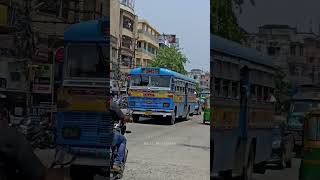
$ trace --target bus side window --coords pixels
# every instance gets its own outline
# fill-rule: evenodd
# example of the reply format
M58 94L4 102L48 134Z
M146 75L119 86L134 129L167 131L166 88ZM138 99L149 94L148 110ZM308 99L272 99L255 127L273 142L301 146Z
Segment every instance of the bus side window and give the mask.
M269 91L269 88L268 87L264 87L264 101L267 102L268 101L269 93L270 95Z
M214 91L215 96L219 97L221 95L220 86L220 81L222 81L218 78L216 78L215 81L215 93Z
M237 88L238 84L237 82L232 82L232 98L236 99L238 94L238 86Z
M227 80L223 80L222 97L223 96L224 97L228 97L229 95L229 81Z
M251 85L250 90L251 88L250 92L251 90L250 95L251 93L251 100L255 102L257 101L257 94L256 87L258 86L254 85Z
M260 103L261 102L263 97L262 98L263 93L262 95L263 91L262 93L263 89L261 86L257 85L257 99Z

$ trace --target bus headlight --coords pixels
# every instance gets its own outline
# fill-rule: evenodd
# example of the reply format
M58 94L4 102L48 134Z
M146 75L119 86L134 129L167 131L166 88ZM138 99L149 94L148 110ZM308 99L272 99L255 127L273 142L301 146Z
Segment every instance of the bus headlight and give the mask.
M274 142L273 140L272 147L274 149L276 149L281 147L281 140L275 140Z
M135 106L135 101L130 101L129 104L129 106Z
M167 108L171 105L169 103L163 103L163 107Z

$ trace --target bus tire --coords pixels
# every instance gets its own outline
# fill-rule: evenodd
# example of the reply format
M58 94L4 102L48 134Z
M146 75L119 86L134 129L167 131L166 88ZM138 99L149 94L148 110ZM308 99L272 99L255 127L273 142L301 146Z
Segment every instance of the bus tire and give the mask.
M137 123L139 120L140 116L138 115L132 115L132 119L134 123Z
M286 163L286 168L291 168L292 166L292 159L290 158Z
M189 106L185 116L184 119L186 121L190 120L189 119L190 111L190 106ZM192 115L193 117L193 114Z
M170 125L174 125L175 124L175 120L176 118L174 113L172 116L168 117L169 126Z
M249 153L247 163L245 167L244 166L243 171L240 179L243 180L252 180L253 169L254 167L253 168L254 164L254 152L252 147L251 146Z

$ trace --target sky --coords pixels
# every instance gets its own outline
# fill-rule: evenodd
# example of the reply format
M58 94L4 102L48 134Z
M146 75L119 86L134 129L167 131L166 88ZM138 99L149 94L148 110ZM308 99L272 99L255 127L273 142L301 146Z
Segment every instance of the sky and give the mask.
M176 34L180 42L180 47L190 62L186 64L186 70L189 71L194 68L202 69L205 71L209 71L210 63L209 64L210 56L210 28L210 13L209 0L199 0L195 1L187 0L135 0L135 11L138 16L146 20L161 33L172 34Z
M293 27L297 27L299 32L309 32L311 27L315 33L319 33L320 15L319 10L320 4L320 0L255 0L257 5L251 6L248 0L244 0L247 2L243 7L243 13L238 16L240 26L249 32L257 32L259 26L266 24L284 24L289 25Z

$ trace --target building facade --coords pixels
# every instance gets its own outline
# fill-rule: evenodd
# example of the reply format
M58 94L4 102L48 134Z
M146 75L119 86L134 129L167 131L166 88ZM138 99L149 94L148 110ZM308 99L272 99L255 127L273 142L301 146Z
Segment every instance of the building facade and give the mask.
M210 74L209 72L205 72L199 69L192 69L188 74L189 77L195 79L199 84L200 89L200 93L209 94L210 92Z
M135 67L145 67L149 65L153 60L156 54L159 47L158 39L160 35L160 33L145 20L139 18L138 23L138 36L136 54L135 63Z
M124 74L128 74L130 70L134 67L135 51L136 46L137 22L138 18L135 14L134 9L134 0L120 0L120 39L120 49L119 53L120 67L122 73Z
M177 36L173 34L161 34L158 39L159 45L161 47L172 47L179 48L179 38L175 37Z
M288 80L295 86L307 83L312 83L317 79L313 76L317 76L314 68L312 74L312 69L309 68L316 65L310 65L309 58L313 59L316 52L311 44L316 44L317 35L311 32L307 33L303 32L298 32L298 30L287 25L265 25L260 27L258 33L252 34L247 34L247 36L245 44L250 47L254 48L260 52L264 55L268 55L272 57L274 61L274 65L280 69L287 74ZM313 61L312 60L313 64L318 61Z
M104 18L109 16L109 2L102 0L90 1L92 0L49 0L44 2L11 0L2 0L0 3L0 39L0 60L1 68L0 73L1 91L6 94L11 104L9 109L13 112L16 106L22 107L26 115L26 107L30 108L45 103L50 105L53 101L54 85L53 78L54 70L58 69L61 58L57 62L56 55L63 56L63 35L65 30L71 25L78 22ZM55 64L56 69L53 69L53 64Z

